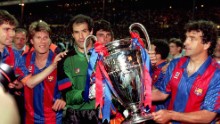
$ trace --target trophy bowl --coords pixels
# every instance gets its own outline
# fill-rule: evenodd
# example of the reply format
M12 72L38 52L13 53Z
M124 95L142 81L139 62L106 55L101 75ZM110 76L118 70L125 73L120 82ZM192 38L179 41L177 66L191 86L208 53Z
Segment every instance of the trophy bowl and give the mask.
M140 49L141 48L135 47L134 48L135 44L131 38L127 38L125 39L121 39L110 42L104 45L103 44L104 48L106 48L108 55L104 56L102 60L104 67L104 69L109 77L114 91L114 95L117 101L123 105L128 111L129 109L130 116L123 122L126 123L140 123L152 119L152 116L150 114L146 114L145 109L146 105L145 107L143 103L145 89L143 88L147 86L145 85L144 84L143 78L146 73L144 73L143 62L144 61L142 55L143 51L142 49L142 53ZM147 32L144 27L144 26L139 23L133 23L129 28L131 33L134 26L140 27L144 34L147 40L148 51L149 49L150 51L150 41ZM84 52L87 53L86 47L87 41L91 41L91 37L92 38L97 42L97 38L93 35L88 35L84 43ZM88 61L89 61L88 56L89 55L85 54Z
M107 72L112 83L114 89L118 95L117 99L123 106L129 110L131 114L131 118L129 119L129 123L138 123L151 119L151 116L142 115L142 110L141 110L143 106L140 104L142 93L142 78L140 77L143 77L142 64L141 54L139 50L131 48L131 39L119 39L121 40L112 41L104 46L108 49L109 55L110 56L106 56L103 61L106 71Z

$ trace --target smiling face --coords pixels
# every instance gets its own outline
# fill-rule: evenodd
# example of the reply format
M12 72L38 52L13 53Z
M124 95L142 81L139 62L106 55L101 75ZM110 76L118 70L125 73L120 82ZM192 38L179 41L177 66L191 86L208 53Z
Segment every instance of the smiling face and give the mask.
M36 52L37 53L41 54L45 54L45 53L49 52L49 49L51 42L49 35L49 33L45 31L38 31L40 32L36 32L32 38L33 39L30 39L31 42Z

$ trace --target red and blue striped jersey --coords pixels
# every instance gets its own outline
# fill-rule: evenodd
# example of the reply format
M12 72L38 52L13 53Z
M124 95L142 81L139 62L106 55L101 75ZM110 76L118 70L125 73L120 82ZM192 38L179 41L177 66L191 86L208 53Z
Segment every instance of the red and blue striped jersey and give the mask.
M169 110L173 110L179 112L190 112L202 110L206 110L218 113L220 113L220 99L219 95L220 91L220 71L219 67L217 67L215 62L213 61L211 57L208 57L207 59L202 65L197 72L196 72L190 76L188 76L187 71L187 66L189 62L189 58L185 57L181 57L183 58L174 59L174 60L170 62L168 69L165 75L165 79L163 80L162 84L159 88L159 90L167 94L171 94L171 99L168 108Z
M25 110L26 108L25 115L25 123L28 124L61 124L62 122L62 111L55 111L51 109L53 105L56 100L61 98L61 91L72 86L70 81L62 70L55 69L52 73L47 76L47 78L37 85L32 89L26 86L24 87L25 105ZM23 57L23 62L25 59L25 65L27 66L19 66L22 71L23 74L21 74L24 79L27 76L31 73L33 75L37 74L41 72L47 67L51 64L56 54L51 51L50 50L49 54L45 68L41 69L38 68L35 64L35 59L36 53L33 51Z
M6 47L2 50L4 51L0 54L2 54L0 59L1 61L2 62L7 64L14 68L14 67L16 63L15 55L13 49L10 47Z
M167 63L167 61L165 61L163 62L158 65L153 69L152 80L152 85L156 87L160 87L160 84L163 79L165 75L164 71L163 73L162 71L162 67L164 67ZM152 103L151 112L157 111L161 109L165 109L169 101L170 100L165 100L167 101L154 102Z

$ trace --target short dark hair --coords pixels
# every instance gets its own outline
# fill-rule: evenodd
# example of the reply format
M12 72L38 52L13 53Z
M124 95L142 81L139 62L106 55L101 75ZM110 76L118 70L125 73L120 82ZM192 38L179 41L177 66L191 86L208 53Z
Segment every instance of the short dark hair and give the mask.
M16 18L7 11L5 10L0 10L0 25L2 25L4 23L9 23L10 25L14 25L16 28L18 26L18 22Z
M172 43L174 43L176 46L181 48L180 51L181 54L183 47L183 41L182 43L181 39L177 38L170 38L169 40L169 44Z
M183 43L182 43L181 39L177 38L170 38L169 41L169 43L173 43L176 44L177 47L181 47L182 48L183 47Z
M150 43L156 46L155 52L157 53L155 54L160 54L161 55L161 59L166 59L168 57L169 53L169 45L167 41L168 40L162 39L154 39L152 43Z
M101 30L106 31L111 33L112 37L114 37L113 31L111 26L110 22L106 21L108 20L101 19L94 22L93 34L96 35L97 31Z
M25 36L28 37L28 33L26 29L22 28L17 28L15 29L15 33L17 33L23 32L27 35Z
M89 31L92 31L94 24L93 23L93 19L91 17L81 14L79 14L71 18L68 24L68 28L70 32L71 30L71 34L73 31L72 27L74 23L78 24L79 23L87 23L88 25Z
M199 20L197 21L191 21L186 24L184 28L187 31L185 32L189 32L193 30L198 32L201 31L203 35L202 37L203 41L204 44L210 42L211 44L211 45L208 50L208 55L214 54L213 53L213 52L217 42L217 38L218 34L217 26L214 22L210 21L203 20Z
M40 21L35 21L30 24L29 29L29 37L32 38L35 34L37 32L41 31L45 31L49 33L50 36L51 32L51 28L50 27L45 21L39 20Z

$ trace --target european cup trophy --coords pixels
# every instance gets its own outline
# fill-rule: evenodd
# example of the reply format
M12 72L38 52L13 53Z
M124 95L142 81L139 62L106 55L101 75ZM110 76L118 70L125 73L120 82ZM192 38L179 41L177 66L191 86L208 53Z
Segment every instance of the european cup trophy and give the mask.
M126 123L139 123L152 119L152 116L149 114L142 114L147 112L145 112L145 107L143 102L145 101L144 95L146 95L146 89L152 90L150 89L152 88L146 88L146 83L151 84L151 80L146 81L143 77L145 77L147 72L149 76L149 72L143 71L145 70L142 66L145 60L144 61L142 53L147 51L140 51L139 47L135 47L134 43L131 38L126 38L128 39L122 39L113 41L105 45L104 46L108 53L108 55L104 56L102 59L103 64L109 78L111 82L113 93L117 100L126 108L130 111L130 117L127 121ZM146 30L142 24L138 23L133 23L129 28L131 34L132 32L133 27L140 27L143 32L146 38L148 49L149 51L150 47L150 42L149 37ZM85 41L84 46L87 44L88 38L93 38L97 40L95 36L91 35L87 37ZM151 87L151 85L147 86ZM147 91L150 92L152 91Z

